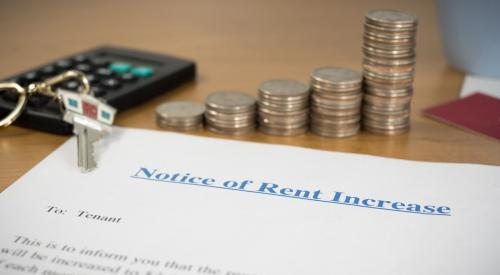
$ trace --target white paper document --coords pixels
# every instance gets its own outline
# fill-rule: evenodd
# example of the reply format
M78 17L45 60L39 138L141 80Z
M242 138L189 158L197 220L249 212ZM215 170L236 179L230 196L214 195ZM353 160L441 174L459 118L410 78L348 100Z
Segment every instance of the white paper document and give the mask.
M0 274L32 274L55 275L91 274L152 275L190 275L399 274L500 274L500 168L496 166L419 162L281 146L198 137L162 132L116 128L102 147L97 170L82 174L76 166L76 139L72 138L7 189L0 194Z
M461 98L465 97L477 92L480 92L484 94L489 95L493 97L500 98L500 79L483 77L479 76L471 75L470 74L465 76L460 95Z

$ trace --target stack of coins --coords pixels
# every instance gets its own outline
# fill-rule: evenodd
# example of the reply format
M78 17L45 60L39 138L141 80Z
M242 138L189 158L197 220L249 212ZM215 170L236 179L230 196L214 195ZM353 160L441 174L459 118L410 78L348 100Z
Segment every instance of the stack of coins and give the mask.
M358 133L360 126L360 113L362 97L362 77L360 73L352 70L334 67L322 67L314 70L311 74L312 99L311 122L311 131L316 134L328 137L346 137L354 135Z
M291 80L269 80L262 83L259 88L258 99L258 112L259 130L264 133L271 135L290 136L302 134L307 131L308 126L309 94L309 87L305 84L299 81Z
M417 19L415 15L397 11L390 11L378 10L369 12L365 15L363 47L364 56L363 63L363 73L365 88L365 93L363 111L363 124L366 131L389 135L407 132L410 125L410 104L413 90L412 86L414 74Z
M157 125L163 128L179 131L186 131L199 129L203 127L203 115L205 111L205 105L196 102L180 101L174 101L172 102L167 102L160 105L156 108L156 119Z
M221 134L238 135L247 133L252 131L255 129L256 101L252 96L240 92L224 91L211 93L206 99L206 106L205 119L207 129L213 132Z

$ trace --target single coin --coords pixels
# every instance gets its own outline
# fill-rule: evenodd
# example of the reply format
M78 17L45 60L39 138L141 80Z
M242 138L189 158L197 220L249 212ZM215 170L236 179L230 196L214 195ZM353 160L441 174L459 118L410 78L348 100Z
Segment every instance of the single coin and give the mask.
M205 105L196 102L184 101L173 101L171 102L167 102L160 105L156 109L156 114L160 117L167 120L172 119L177 119L181 120L186 119L192 119L197 117L201 117L205 111Z
M410 73L414 76L415 69L413 65L397 66L391 66L376 64L367 61L363 61L363 70L378 72L381 74L403 73Z
M416 36L416 26L402 27L396 27L398 28L379 26L365 21L364 24L364 28L369 30L373 32L392 33L411 33Z
M294 80L278 79L270 80L265 81L261 84L259 88L259 92L267 96L273 97L284 98L289 98L306 97L309 93L309 86L299 81Z
M220 112L229 113L247 112L255 109L256 98L241 92L231 91L222 91L218 92L215 92L206 97L206 107Z
M386 106L377 106L369 104L364 104L362 110L363 108L363 112L367 112L380 115L402 115L408 113L409 115L411 107L411 105L410 104L406 105L396 106L392 106L389 108Z
M287 102L279 103L261 100L258 102L258 106L278 111L287 112L297 111L307 109L309 105L309 102L307 101L302 102L298 103L294 103L292 104Z
M380 26L394 27L395 28L399 26L404 27L411 26L415 26L419 23L416 15L406 12L391 10L373 10L366 13L365 17L366 21L375 25Z
M271 109L261 105L258 105L259 116L261 114L263 114L275 116L285 116L283 117L292 116L298 116L306 114L309 112L309 108L299 109L301 110L290 111L284 112L280 110Z
M365 54L363 58L363 62L374 64L389 66L413 66L415 63L415 57L405 58L396 59L382 58Z
M314 113L321 115L332 117L338 117L351 116L359 114L361 110L359 106L355 108L347 109L333 109L323 108L319 106L312 106L311 108L311 112Z
M363 48L363 52L370 55L375 56L386 58L406 58L415 57L415 53L414 49L408 50L388 50L371 47L364 45Z
M311 80L319 83L323 83L327 85L338 86L349 85L353 85L355 86L362 82L362 77L360 73L356 71L344 68L336 67L322 67L313 70L311 74Z
M284 97L282 96L271 96L267 94L262 93L258 93L258 100L263 100L273 102L279 102L296 103L301 102L308 101L309 93L303 95L295 96Z
M412 37L413 38L405 38L391 39L370 35L370 33L364 32L363 35L363 40L369 42L373 43L377 43L390 44L396 46L408 46L415 47L416 45L416 39Z

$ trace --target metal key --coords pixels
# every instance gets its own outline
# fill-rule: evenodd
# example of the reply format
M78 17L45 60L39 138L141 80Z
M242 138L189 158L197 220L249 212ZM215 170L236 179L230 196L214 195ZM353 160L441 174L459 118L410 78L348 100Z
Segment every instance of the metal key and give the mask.
M74 127L73 131L77 136L77 141L78 167L80 167L82 171L87 172L92 170L98 166L95 160L94 150L94 146L97 141L101 138L102 129L97 125L87 118L82 116L75 116L73 119L73 123Z
M65 108L65 113L63 119L67 122L74 124L73 132L77 135L78 151L78 165L83 172L91 171L97 167L97 163L95 159L94 148L96 142L105 134L111 132L111 128L116 110L110 106L100 101L89 94L79 94L59 89L58 94Z
M94 144L104 134L110 132L116 110L110 106L93 97L88 80L82 72L70 70L40 82L30 83L26 89L15 83L0 83L0 91L8 90L16 92L19 96L18 102L12 111L5 117L0 120L0 127L7 127L20 116L26 104L28 97L35 94L47 96L61 103L64 110L63 120L74 125L74 132L77 136L78 142L78 166L85 172L90 171L97 167L94 154ZM53 88L54 86L70 79L76 79L80 84L79 93L76 93L60 89L56 92Z

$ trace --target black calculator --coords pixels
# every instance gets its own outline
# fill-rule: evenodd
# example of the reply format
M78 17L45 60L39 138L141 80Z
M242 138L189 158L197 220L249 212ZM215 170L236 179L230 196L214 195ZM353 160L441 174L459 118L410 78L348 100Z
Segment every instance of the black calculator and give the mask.
M196 67L194 62L187 60L165 55L136 50L114 47L103 46L62 58L49 63L11 77L4 80L6 82L15 82L26 88L31 83L43 80L68 70L77 70L83 72L89 81L95 97L101 99L118 110L124 110L165 92L183 83L194 79L196 72ZM48 97L41 95L33 95L28 98L27 105L21 116L15 121L15 125L62 135L71 134L73 126L63 121L61 109L59 103ZM18 93L7 91L0 94L0 117L5 115L13 109L18 99ZM70 80L62 83L57 88L78 92L80 82Z

